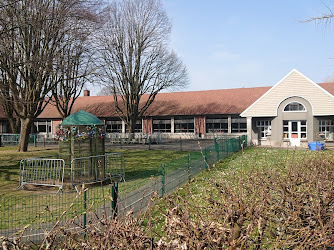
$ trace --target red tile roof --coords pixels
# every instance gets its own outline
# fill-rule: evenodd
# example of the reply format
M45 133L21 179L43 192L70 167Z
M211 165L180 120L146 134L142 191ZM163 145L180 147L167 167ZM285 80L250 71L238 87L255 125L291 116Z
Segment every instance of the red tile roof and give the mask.
M254 87L252 88L243 88L200 91L177 92L165 93L159 93L146 113L147 116L187 115L229 114L239 114L247 108L267 91L272 87ZM117 116L114 106L114 101L113 96L84 96L78 98L74 105L72 113L83 110L101 118L108 117L113 117ZM48 105L38 118L61 118L55 106ZM319 85L333 95L334 95L334 83L320 83ZM143 99L144 101L148 96L144 94ZM0 117L3 117L2 112L0 108Z
M146 116L186 115L229 114L239 114L268 90L271 87L257 87L255 88L225 89L221 90L196 91L182 92L159 93L152 104L146 112ZM77 99L74 105L72 113L83 110L101 118L117 116L114 106L114 101L113 96L84 96ZM58 118L60 117L57 110L54 106L48 105L39 117L40 118ZM146 100L148 96L144 95L142 100Z
M334 95L334 83L319 83L318 85L327 91L331 94Z

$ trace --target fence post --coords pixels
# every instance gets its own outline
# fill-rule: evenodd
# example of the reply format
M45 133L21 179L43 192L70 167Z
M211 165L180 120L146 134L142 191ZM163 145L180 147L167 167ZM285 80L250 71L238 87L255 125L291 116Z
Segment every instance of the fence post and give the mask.
M111 187L111 196L112 198L111 205L113 216L114 219L117 215L117 206L118 190L118 182L113 182L113 185Z
M164 196L165 192L165 166L166 165L162 164L162 198Z
M149 146L149 150L151 150L151 136L148 137Z
M188 178L189 182L191 178L191 156L189 152L188 154Z
M231 148L230 152L231 150L231 153L234 153L235 152L234 147L235 149L235 139L233 138L232 137L230 142L232 142L230 144Z
M182 151L182 138L180 136L180 151Z
M37 147L36 140L36 135L33 135L34 148L35 147Z
M227 138L229 139L226 139L226 150L228 156L230 153L230 142L231 138Z
M219 161L219 146L217 140L217 139L216 137L214 141L215 143L215 148L217 157L217 161Z
M86 228L87 222L87 210L86 212L87 206L87 189L84 189L84 210L83 223L83 227Z
M204 153L205 165L206 169L208 169L207 155L207 148L204 149Z

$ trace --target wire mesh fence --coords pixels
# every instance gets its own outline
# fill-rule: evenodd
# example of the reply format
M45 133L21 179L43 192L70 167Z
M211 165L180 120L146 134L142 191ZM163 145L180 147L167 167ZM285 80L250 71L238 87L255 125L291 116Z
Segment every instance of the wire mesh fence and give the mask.
M171 192L181 186L204 170L211 166L228 155L241 149L246 142L246 135L235 138L216 138L214 142L210 146L202 147L198 147L198 151L190 151L187 156L165 164L161 164L161 167L125 182L115 183L108 185L100 185L87 189L83 189L79 193L72 191L59 193L58 195L52 194L33 195L18 197L4 197L0 198L0 236L12 239L21 235L21 240L25 241L38 242L43 240L45 231L49 231L53 228L66 225L67 230L71 230L74 232L82 231L94 218L102 216L115 216L117 211L118 216L124 216L130 209L133 213L137 213L146 208L153 196L163 196Z
M163 138L158 141L151 140L147 140L143 143L134 139L134 141L129 141L125 138L119 138L113 139L109 144L106 138L106 149L130 149L153 150L166 150L189 151L199 151L199 143L202 148L208 147L213 144L213 139L201 139L203 138L193 139L185 138L179 137L181 138ZM226 135L223 139L233 138L237 138L241 135Z

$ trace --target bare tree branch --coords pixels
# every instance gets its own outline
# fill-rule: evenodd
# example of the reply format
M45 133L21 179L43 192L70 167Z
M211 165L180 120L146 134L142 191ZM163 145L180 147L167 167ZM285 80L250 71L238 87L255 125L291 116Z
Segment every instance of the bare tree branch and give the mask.
M87 10L88 1L80 0L0 0L0 6L2 6L0 20L0 69L6 76L8 80L10 92L12 96L13 109L21 122L20 141L18 148L19 151L27 151L28 140L32 122L43 110L51 98L52 93L59 81L59 75L62 69L59 67L60 59L64 57L64 52L69 53L66 48L70 42L74 43L76 38L72 34L78 26L72 25L75 21L84 20L87 15L91 11Z
M176 54L168 48L169 37L171 30L171 25L167 15L162 6L161 2L157 0L125 0L112 3L110 7L108 22L106 24L98 39L101 58L102 80L112 90L114 97L115 108L120 117L129 127L129 134L133 133L135 128L136 120L143 116L145 112L161 90L174 88L184 88L188 83L188 76L186 68ZM141 99L144 94L148 94L148 98L144 104L140 103Z

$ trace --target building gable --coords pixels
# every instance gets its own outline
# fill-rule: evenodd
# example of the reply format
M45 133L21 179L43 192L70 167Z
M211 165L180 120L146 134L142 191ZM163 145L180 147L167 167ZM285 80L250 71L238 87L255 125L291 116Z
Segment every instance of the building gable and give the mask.
M334 115L334 96L324 89L315 83L298 71L294 69L288 74L280 81L276 85L271 88L250 106L246 110L241 113L241 116L246 117L270 117L277 116L277 109L280 103L286 99L290 97L300 97L305 99L311 103L313 110L313 116L330 115Z

